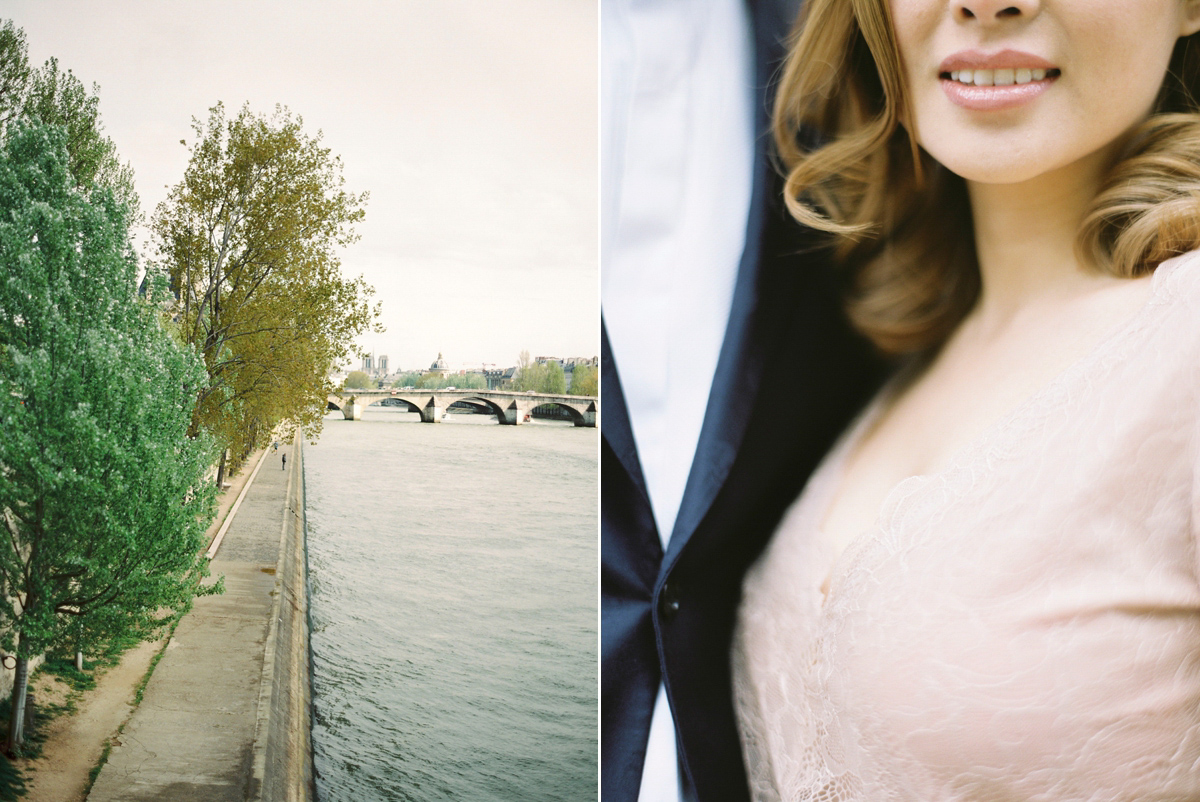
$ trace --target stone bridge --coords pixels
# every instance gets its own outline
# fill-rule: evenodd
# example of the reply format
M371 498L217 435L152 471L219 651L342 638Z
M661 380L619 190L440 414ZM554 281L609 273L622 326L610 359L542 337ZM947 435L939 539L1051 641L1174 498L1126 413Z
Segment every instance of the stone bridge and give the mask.
M576 427L596 427L599 413L599 398L590 396L575 396L493 390L401 390L397 389L365 390L348 389L328 395L329 409L340 409L348 420L361 420L361 409L388 399L401 402L420 414L422 422L434 423L441 422L447 408L456 401L463 401L486 408L497 416L499 423L507 425L519 425L525 422L534 408L543 405L553 405L567 410Z

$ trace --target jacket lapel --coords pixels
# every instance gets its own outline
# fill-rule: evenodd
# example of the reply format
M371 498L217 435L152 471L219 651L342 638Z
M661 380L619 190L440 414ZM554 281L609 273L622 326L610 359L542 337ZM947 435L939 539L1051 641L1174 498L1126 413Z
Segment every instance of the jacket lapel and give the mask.
M601 427L601 435L621 464L639 495L637 502L649 509L650 505L648 493L639 460L628 412L602 314L601 319L601 397L603 420Z
M729 473L746 429L763 370L762 350L751 346L758 304L757 283L763 236L774 170L768 158L770 139L769 113L773 95L769 88L784 51L784 42L777 38L777 31L784 30L795 16L797 4L791 0L751 0L749 4L754 31L757 96L755 107L755 173L746 232L746 244L740 262L726 334L716 368L698 444L663 565L664 576L708 510Z

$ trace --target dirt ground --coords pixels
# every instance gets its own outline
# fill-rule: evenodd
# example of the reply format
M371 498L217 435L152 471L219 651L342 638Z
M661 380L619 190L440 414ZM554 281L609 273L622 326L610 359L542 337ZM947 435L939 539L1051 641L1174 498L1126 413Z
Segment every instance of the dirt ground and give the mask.
M133 710L134 690L162 643L143 643L124 654L119 664L105 672L98 680L95 688L85 693L74 714L59 716L50 723L42 755L34 760L15 761L25 776L28 802L82 802L89 772L101 756L105 740L113 735ZM52 685L64 686L54 678L46 675L39 675L34 686L35 697L39 700L54 698L47 693Z
M116 733L134 710L132 704L135 690L162 642L141 644L123 655L120 663L104 672L97 680L96 687L82 694L74 714L58 716L49 726L41 754L37 759L16 761L15 765L24 772L28 802L83 802L89 773L101 756L106 740L117 737ZM258 461L262 452L256 452L245 464L239 474L228 481L231 486L218 496L218 513L206 536L209 541L214 537ZM33 687L35 696L48 702L61 702L65 695L65 687L51 676L39 675Z

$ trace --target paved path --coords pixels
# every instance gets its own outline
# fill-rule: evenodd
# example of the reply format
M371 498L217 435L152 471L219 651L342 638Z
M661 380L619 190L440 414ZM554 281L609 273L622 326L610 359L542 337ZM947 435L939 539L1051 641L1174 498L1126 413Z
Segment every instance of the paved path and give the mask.
M270 453L240 507L211 566L213 575L225 575L226 593L197 599L194 608L180 623L146 689L142 703L127 724L87 799L91 802L242 802L247 798L252 770L256 719L268 626L271 613L289 470L281 470L281 454L293 452L291 446Z

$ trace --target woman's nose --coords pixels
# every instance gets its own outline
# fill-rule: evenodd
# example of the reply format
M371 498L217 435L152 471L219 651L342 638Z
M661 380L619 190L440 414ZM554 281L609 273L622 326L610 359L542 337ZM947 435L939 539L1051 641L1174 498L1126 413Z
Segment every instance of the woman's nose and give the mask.
M953 0L952 7L956 19L964 21L976 20L984 24L1012 20L1029 19L1036 15L1041 5L1040 0Z

